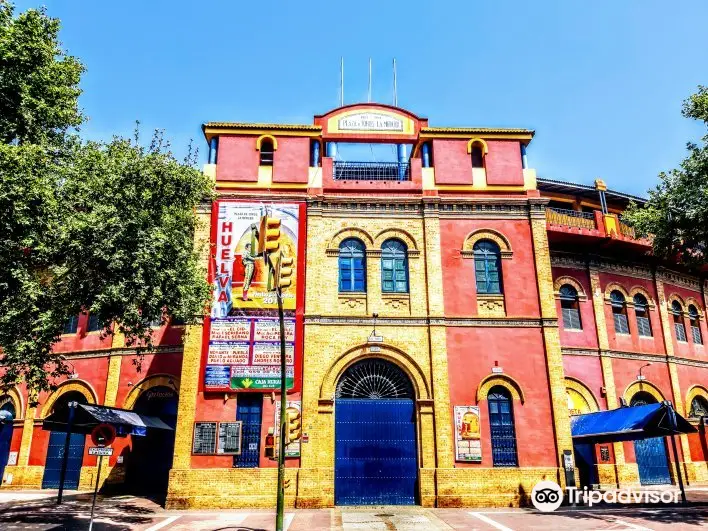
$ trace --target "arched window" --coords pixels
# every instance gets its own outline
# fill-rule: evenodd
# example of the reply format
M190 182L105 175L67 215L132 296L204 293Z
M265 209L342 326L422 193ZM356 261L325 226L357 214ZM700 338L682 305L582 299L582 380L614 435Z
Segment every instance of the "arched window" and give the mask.
M623 294L619 290L615 290L610 293L611 305L613 313L614 326L616 334L629 334L628 319L626 309L626 302Z
M704 397L700 396L695 396L691 402L691 405L689 415L690 418L695 418L708 417L708 401Z
M578 292L571 284L565 284L560 287L560 298L561 304L563 325L565 329L578 330L582 330L581 316L580 318Z
M648 310L648 304L647 299L640 293L634 295L633 299L639 336L646 337L653 337Z
M493 466L518 466L517 453L512 399L508 390L500 385L490 388L487 398L488 405L493 462Z
M703 344L701 331L700 326L699 315L697 309L694 305L689 305L688 310L688 314L691 328L692 336L694 344Z
M677 341L686 342L687 340L686 332L684 323L682 306L678 301L674 300L671 307L673 316L674 328Z
M260 150L260 157L259 166L273 166L274 154L274 148L272 140L265 138L261 141Z
M407 293L409 289L408 282L407 246L402 242L395 239L389 239L384 242L382 246L381 264L382 282L382 292Z
M366 292L365 248L364 245L360 240L353 238L348 238L341 242L339 248L339 292Z
M477 293L482 294L502 294L501 269L501 253L498 245L492 241L488 240L479 240L474 244L473 248L475 268L475 276Z
M471 160L473 168L484 168L484 154L483 147L480 143L476 143L472 145L470 152L471 152Z

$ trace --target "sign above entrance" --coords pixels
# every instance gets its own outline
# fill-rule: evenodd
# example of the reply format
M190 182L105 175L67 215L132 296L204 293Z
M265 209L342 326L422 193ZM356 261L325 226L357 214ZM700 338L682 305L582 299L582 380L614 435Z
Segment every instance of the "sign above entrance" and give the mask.
M412 114L398 108L380 104L357 104L336 109L325 115L316 117L315 123L322 126L325 139L331 135L342 138L350 136L355 140L360 139L364 136L369 135L395 140L413 140L417 137L420 127L427 125L427 120L422 120Z
M337 124L339 129L343 131L347 130L356 131L382 131L403 132L404 123L403 120L397 117L380 113L361 112L347 115L339 119Z

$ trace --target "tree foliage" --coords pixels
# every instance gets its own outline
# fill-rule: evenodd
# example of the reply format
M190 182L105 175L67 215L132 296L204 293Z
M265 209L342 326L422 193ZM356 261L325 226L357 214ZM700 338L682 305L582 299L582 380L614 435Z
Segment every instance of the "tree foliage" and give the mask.
M79 126L83 120L77 101L81 91L78 85L84 68L79 60L62 52L58 38L60 20L48 17L44 9L37 10L31 9L14 18L14 7L11 3L0 1L0 140L5 143L31 143L52 142L62 139L68 128Z
M202 320L211 291L193 243L198 224L197 207L212 196L213 183L195 168L196 154L191 153L184 162L176 160L159 131L147 147L137 141L117 137L109 142L84 142L69 130L83 120L78 110L80 64L57 49L57 23L41 11L29 11L12 20L12 8L0 3L0 132L5 142L0 145L0 357L0 386L7 387L23 380L34 391L50 389L58 377L69 373L64 358L53 350L69 318L88 311L104 325L103 334L124 333L128 343L139 350L152 348L152 323L165 323L169 315L191 323ZM41 101L43 84L58 91ZM26 38L30 33L31 39L23 44L9 41ZM33 79L42 81L30 88Z
M678 261L689 267L699 267L704 265L708 258L708 134L701 139L701 144L689 143L687 156L678 168L659 175L660 181L659 185L649 192L649 199L645 206L631 205L626 215L626 219L641 236L651 236L653 240L654 253L661 258ZM689 97L684 103L682 112L685 117L703 121L708 128L708 87L699 86L697 93Z

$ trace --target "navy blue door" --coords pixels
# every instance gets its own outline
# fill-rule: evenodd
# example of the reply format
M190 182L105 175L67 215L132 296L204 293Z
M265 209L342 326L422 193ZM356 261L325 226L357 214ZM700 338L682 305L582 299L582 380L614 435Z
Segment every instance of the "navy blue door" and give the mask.
M234 466L241 468L255 468L259 466L263 395L259 393L240 393L237 398L237 420L242 421L242 451L240 455L234 456Z
M45 467L42 485L42 488L47 488L58 489L59 487L63 453L66 435L64 432L52 431L50 434ZM74 490L78 489L80 473L84 454L85 435L75 433L70 435L68 458L64 487L66 489Z
M410 505L416 502L418 468L417 461L415 420L415 407L412 399L348 399L340 398L336 400L335 421L335 503L346 505L374 505L389 504Z
M594 444L583 444L575 443L573 447L576 465L579 471L579 482L581 487L599 483L597 478L594 455Z
M663 437L634 441L634 446L640 481L641 485L649 485L670 484L671 482L665 446Z

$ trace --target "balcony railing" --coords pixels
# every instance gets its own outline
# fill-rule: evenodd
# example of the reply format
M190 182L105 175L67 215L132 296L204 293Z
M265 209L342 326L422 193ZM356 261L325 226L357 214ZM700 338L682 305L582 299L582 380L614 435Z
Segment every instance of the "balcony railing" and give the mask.
M562 225L590 229L595 229L596 227L593 213L553 208L547 208L546 215L547 223L557 225Z
M623 222L621 218L618 219L619 230L622 236L633 239L636 239L635 231L633 227L630 226Z
M410 181L410 163L386 162L352 162L334 161L333 166L333 179L339 181L347 180L364 181Z

